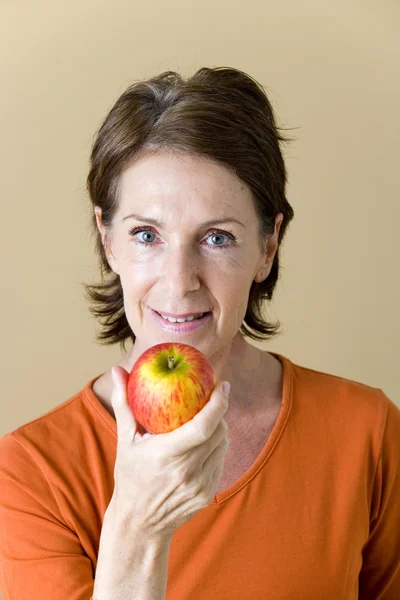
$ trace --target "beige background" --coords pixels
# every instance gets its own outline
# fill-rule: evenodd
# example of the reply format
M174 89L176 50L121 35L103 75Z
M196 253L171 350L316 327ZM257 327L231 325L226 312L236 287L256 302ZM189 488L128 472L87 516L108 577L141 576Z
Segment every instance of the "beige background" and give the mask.
M400 49L399 45L400 5L396 0L309 0L249 1L153 2L77 0L67 2L0 0L1 87L0 106L1 132L1 296L2 320L1 367L2 389L0 435L46 412L79 391L89 379L104 371L120 358L119 347L102 347L95 342L96 325L83 296L82 281L94 281L98 269L89 232L89 202L84 189L92 137L115 100L130 83L171 68L187 76L202 66L233 66L245 70L265 85L282 126L299 128L291 132L298 139L285 149L289 178L288 196L297 214L287 233L282 256L282 278L270 313L281 320L285 334L262 347L282 353L299 364L380 387L400 406L399 230L400 226L399 163Z

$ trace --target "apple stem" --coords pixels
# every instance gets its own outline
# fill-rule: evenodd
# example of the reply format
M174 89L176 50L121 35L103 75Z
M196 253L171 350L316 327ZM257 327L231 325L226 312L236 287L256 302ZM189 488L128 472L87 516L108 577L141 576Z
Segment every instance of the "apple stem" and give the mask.
M168 367L171 371L173 369L174 365L174 358L175 357L172 356L168 357Z

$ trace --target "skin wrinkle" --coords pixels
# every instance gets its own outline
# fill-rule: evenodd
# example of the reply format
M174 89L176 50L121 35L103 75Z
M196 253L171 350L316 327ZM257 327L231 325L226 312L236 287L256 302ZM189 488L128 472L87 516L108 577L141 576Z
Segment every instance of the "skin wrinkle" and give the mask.
M119 182L119 205L110 231L103 227L100 208L95 209L97 223L111 268L119 274L124 296L124 304L127 320L136 337L135 343L119 364L130 371L137 358L148 348L157 343L175 341L194 345L210 360L218 381L225 379L232 383L231 400L237 398L237 403L229 409L240 413L244 408L238 399L250 393L250 384L255 370L263 371L265 355L245 340L238 331L246 313L250 287L255 276L264 280L269 274L277 247L278 234L283 215L277 215L275 233L268 239L267 254L263 253L260 246L258 221L250 189L226 168L198 157L160 153L142 159L124 171ZM148 307L177 314L213 309L213 318L206 326L186 336L164 332L154 321ZM198 226L205 221L225 217L236 218L246 225L246 230L234 223L217 225L218 230L231 230L238 239L236 243L226 239L227 249L213 249L209 230L198 231ZM135 243L129 232L135 226L145 227L145 223L123 218L132 212L165 221L165 231L153 226L156 235L147 248ZM143 241L143 232L137 236Z

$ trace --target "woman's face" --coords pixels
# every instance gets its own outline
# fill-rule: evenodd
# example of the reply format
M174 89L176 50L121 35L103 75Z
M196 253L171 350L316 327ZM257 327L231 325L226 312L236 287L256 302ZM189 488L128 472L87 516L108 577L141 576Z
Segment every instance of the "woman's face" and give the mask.
M160 153L140 160L122 174L120 182L119 205L110 231L105 231L102 225L100 208L94 209L110 266L120 276L127 320L136 337L135 345L142 351L158 343L176 341L194 346L208 356L228 350L242 323L246 312L249 292L253 280L262 281L269 275L277 245L277 238L283 215L278 214L274 236L269 239L267 254L263 254L259 243L258 222L249 188L225 168L198 157ZM211 316L198 322L201 327L185 332L179 324L173 325L156 316L153 311L178 315L211 311ZM169 332L162 327L163 323L176 329Z

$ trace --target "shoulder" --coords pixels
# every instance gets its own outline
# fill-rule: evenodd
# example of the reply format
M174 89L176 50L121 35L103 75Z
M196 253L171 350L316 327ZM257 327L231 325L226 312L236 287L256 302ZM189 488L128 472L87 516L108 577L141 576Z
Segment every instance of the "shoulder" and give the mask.
M0 473L14 469L22 474L33 465L44 472L53 466L62 464L63 458L67 462L75 460L81 460L82 450L89 432L94 430L93 424L95 420L93 408L87 398L86 391L93 381L92 378L80 391L43 414L32 420L7 433L0 438Z
M346 409L347 414L355 413L359 415L359 411L370 412L376 416L376 411L386 413L388 399L382 389L371 386L363 382L308 367L289 361L292 367L293 387L294 391L301 396L307 395L312 401L330 407Z
M286 364L286 387L290 388L291 408L291 417L302 422L302 428L306 427L316 439L320 439L322 443L338 445L344 449L357 448L371 452L375 459L379 454L382 446L385 429L389 418L391 427L397 428L398 443L400 449L400 410L393 400L388 397L383 390L355 380L325 372L301 365L283 357Z

